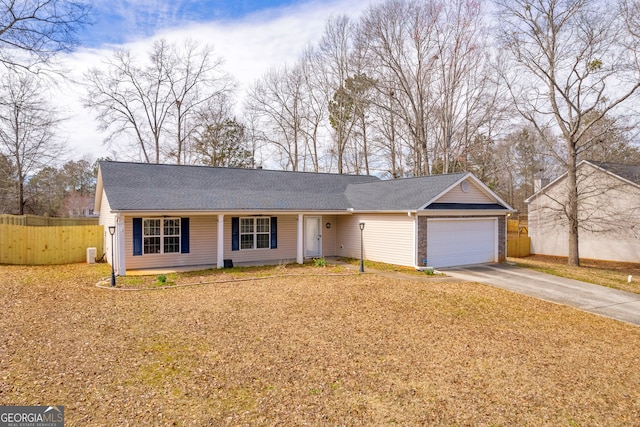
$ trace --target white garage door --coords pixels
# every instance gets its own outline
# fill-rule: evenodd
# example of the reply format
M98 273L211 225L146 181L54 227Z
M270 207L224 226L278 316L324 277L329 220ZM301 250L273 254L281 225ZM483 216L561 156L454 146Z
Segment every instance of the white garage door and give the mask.
M475 219L466 218L457 220L448 219L444 220L436 219L429 219L427 226L427 250L428 266L444 267L484 263L497 261L497 219Z

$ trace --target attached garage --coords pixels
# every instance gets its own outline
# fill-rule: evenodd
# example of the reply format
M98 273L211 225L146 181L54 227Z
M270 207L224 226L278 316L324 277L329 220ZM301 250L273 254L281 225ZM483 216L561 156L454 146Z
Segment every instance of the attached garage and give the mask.
M498 230L498 218L429 218L427 222L427 253L428 265L440 268L445 267L495 262L499 261Z

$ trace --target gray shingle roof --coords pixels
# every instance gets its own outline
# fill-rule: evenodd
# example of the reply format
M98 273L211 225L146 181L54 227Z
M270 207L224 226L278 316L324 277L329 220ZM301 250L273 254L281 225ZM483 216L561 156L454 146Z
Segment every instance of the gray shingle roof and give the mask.
M148 164L144 163L101 162L100 166L104 189L112 210L136 210L147 211L156 210L179 211L242 210L343 210L351 207L344 194L346 187L352 183L379 181L377 177L246 169L220 168L197 166Z
M591 161L589 162L634 183L640 185L640 165L627 165L623 164L602 162Z
M358 210L415 210L420 208L428 202L461 179L467 173L454 173L456 174L437 175L367 183L354 184L347 186L346 196L352 207Z
M100 167L103 186L112 210L121 211L279 211L335 211L351 209L365 211L389 211L418 210L467 174L461 173L384 181L371 176L224 168L195 166L116 162L101 162Z

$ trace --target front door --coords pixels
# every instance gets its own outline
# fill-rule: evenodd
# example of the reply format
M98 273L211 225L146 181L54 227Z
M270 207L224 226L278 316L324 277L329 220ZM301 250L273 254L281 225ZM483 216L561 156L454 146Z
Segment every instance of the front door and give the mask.
M305 217L304 222L304 228L305 232L304 234L305 250L304 254L306 258L314 258L321 257L322 252L321 247L321 217Z

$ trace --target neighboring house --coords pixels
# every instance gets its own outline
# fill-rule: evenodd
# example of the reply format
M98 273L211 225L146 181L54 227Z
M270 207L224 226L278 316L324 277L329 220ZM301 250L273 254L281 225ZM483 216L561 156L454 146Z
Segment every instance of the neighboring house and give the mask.
M95 207L100 214L99 221L105 228L105 246L108 260L112 258L108 226L116 226L114 241L115 266L119 275L125 275L127 270L189 266L216 265L221 268L228 259L236 265L248 262L271 264L293 260L301 264L308 258L335 256L360 258L361 222L366 224L362 233L365 259L406 266L421 267L426 264L437 267L503 261L505 257L506 235L506 216L513 210L470 172L384 181L375 177L316 173L113 162L101 162L98 174Z
M626 165L586 161L581 161L577 167L577 177L579 196L579 254L581 258L640 263L640 165ZM564 206L567 201L567 177L565 173L541 189L525 201L528 205L528 220L532 254L567 256L569 239Z

